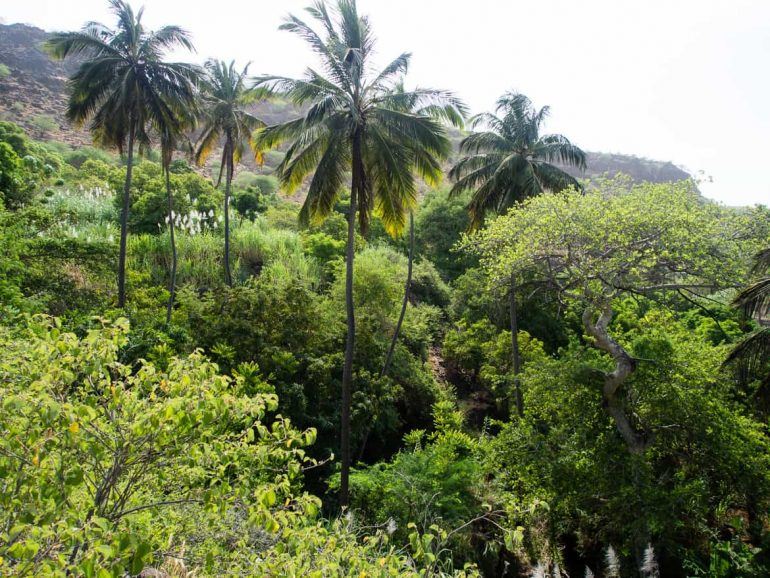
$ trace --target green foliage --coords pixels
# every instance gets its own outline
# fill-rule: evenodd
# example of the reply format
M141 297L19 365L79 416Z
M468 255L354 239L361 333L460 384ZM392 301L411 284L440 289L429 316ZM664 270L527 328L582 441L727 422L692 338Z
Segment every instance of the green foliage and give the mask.
M41 133L46 134L58 129L59 126L55 119L49 115L41 114L33 116L30 120L31 125Z
M11 75L11 71L7 65L0 63L0 79L5 78L6 78Z
M565 138L537 136L543 115L519 95L508 95L503 118L481 117L491 130L466 137L454 197L435 187L446 145L440 121L458 120L463 107L447 92L403 90L408 55L395 59L382 75L358 76L356 63L370 55L370 24L345 0L338 7L350 52L292 17L286 25L320 50L328 79L260 79L263 85L291 96L257 103L272 128L253 134L258 121L243 111L263 92L246 90L245 75L222 63L209 65L206 123L199 130L199 161L223 143L234 115L241 127L229 169L248 148L269 167L239 172L228 189L238 217L232 220L232 288L222 279L222 191L170 152L182 110L153 121L142 111L136 145L145 160L135 166L131 200L128 278L132 292L124 307L114 309L118 219L127 168L103 149L33 141L15 124L0 122L0 567L2 576L109 576L138 575L199 576L459 576L498 575L582 575L586 568L606 568L606 575L652 574L649 558L661 576L768 576L770 489L766 328L761 327L767 292L762 269L749 270L752 256L767 261L770 215L766 208L732 210L704 200L690 184L634 185L625 179L601 180L588 187L515 203L522 197L564 184L548 162L580 158ZM351 507L339 518L323 519L317 494L342 485L339 464L346 329L345 247L348 239L356 253L352 287L356 336L350 375ZM55 51L83 56L81 70L129 100L139 96L111 80L133 78L131 67L102 57L127 39L110 31L96 38L86 33L56 35ZM69 114L94 123L96 142L126 152L128 119L109 94L93 118L82 106L88 85L76 85ZM416 215L416 254L405 316L387 372L382 367L401 308L407 269L405 238L394 237L409 209ZM512 271L516 279L524 413L510 412L514 385L507 291ZM172 254L161 158L169 168L175 211L178 295L169 322L165 317ZM127 4L111 3L156 70L165 41L146 31ZM476 236L466 236L469 202L477 217L515 205ZM277 197L277 185L309 191L304 206ZM477 163L482 172L506 170L474 188L466 169ZM605 393L621 361L630 368L612 398ZM349 240L350 182L360 219ZM357 84L370 88L353 107L346 89ZM418 204L417 177L430 177L428 194ZM171 43L188 41L178 28L161 28ZM350 181L355 156L368 181ZM310 11L329 33L323 4ZM736 287L750 283L735 301L747 318L729 304ZM290 140L287 152L255 149ZM618 414L626 418L636 445L621 430ZM364 110L360 149L352 136ZM162 154L146 148L163 135ZM333 499L323 512L339 512Z
M219 227L218 213L222 197L209 180L193 172L187 172L180 174L170 174L174 206L175 220L178 227L194 234ZM165 228L168 214L168 204L164 179L160 165L150 162L144 162L134 167L130 208L129 225L130 230L135 233L157 233ZM109 172L108 178L111 186L114 190L120 190L125 176L124 169ZM117 211L122 207L122 196L115 196L114 201ZM96 166L92 164L88 167L88 172L95 172Z
M277 193L279 184L278 180L275 176L257 174L249 171L242 171L237 174L233 181L233 186L237 189L241 188L246 190L250 187L254 187L259 190L262 194L269 198L273 197ZM270 151L271 154L276 151Z
M27 199L31 188L27 180L29 175L25 170L21 159L7 142L0 142L0 199L11 208L22 205Z
M498 403L507 403L513 396L512 348L510 331L500 331L488 320L484 319L472 323L462 320L451 330L445 336L443 347L445 358L454 368L460 370L469 379L490 389ZM526 331L520 331L518 336L520 354L523 368L532 363L539 363L546 358L542 343L531 337Z
M37 185L53 174L61 165L60 157L43 146L29 139L20 127L12 123L0 122L0 198L9 209L18 208L26 204L32 200Z
M105 150L89 146L82 146L65 154L63 159L70 165L76 168L81 169L86 162L91 161L100 161L103 163L113 165L115 160L114 156Z
M703 201L690 183L637 185L626 193L615 193L616 181L597 183L597 188L584 194L575 190L559 195L544 195L528 200L493 222L473 240L495 282L506 280L512 270L520 272L539 268L545 255L552 256L550 276L561 274L565 267L569 268L569 293L600 308L608 297L631 291L646 293L674 288L715 290L745 276L744 254L756 251L757 243L763 240L755 237L737 238L730 231L735 224L731 214L717 205Z
M126 323L121 320L90 331L83 339L62 331L56 323L36 321L14 339L3 329L0 367L2 379L0 428L3 432L0 469L13 491L3 493L2 524L7 529L0 542L0 551L6 570L18 576L49 575L67 570L87 576L128 572L135 574L158 557L160 550L187 548L187 555L213 574L216 564L229 570L256 554L248 536L239 538L241 547L224 560L225 544L212 537L199 544L188 540L196 529L216 522L222 516L244 513L253 527L276 532L284 518L276 504L293 503L297 512L317 511L317 500L295 493L302 463L306 462L303 446L313 442L314 431L296 432L287 420L278 417L272 425L261 423L267 411L275 410L277 399L271 394L245 394L243 380L218 376L216 367L196 353L188 358L172 358L165 372L146 362L134 372L117 362L118 349L125 343Z
M251 186L245 189L237 190L233 198L233 205L237 212L243 217L253 220L257 215L265 212L269 206L266 198L258 187Z
M706 343L671 315L655 307L638 316L619 339L640 358L638 370L629 381L627 397L636 418L654 432L655 439L643 458L626 452L600 402L601 375L594 368L602 365L595 352L575 344L558 359L545 358L524 367L523 382L528 409L524 418L505 425L494 442L489 464L500 482L516 494L519 503L546 502L550 507L547 515L516 512L515 523L532 529L526 538L529 551L535 559L556 556L554 536L578 540L577 548L588 553L610 543L632 553L635 532L647 532L660 551L681 562L678 546L687 542L693 554L703 560L708 554L692 545L708 538L714 523L722 532L731 527L730 511L747 508L752 512L761 512L769 497L768 442L761 425L747 418L742 407L733 401L728 378L718 370L725 348ZM742 473L737 477L725 474L736 468ZM633 310L625 307L626 324ZM682 572L675 563L670 572Z
M23 223L19 221L17 216L5 210L0 201L0 245L4 248L0 254L0 314L10 315L10 310L24 307L26 303L21 287L25 272L25 265L21 258L25 247L24 238L26 231Z
M484 497L485 484L477 453L477 444L469 437L458 430L462 425L462 416L459 420L446 424L437 423L438 430L429 436L427 443L423 443L418 431L409 436L413 446L400 452L389 462L382 462L366 468L353 471L351 478L352 507L369 523L386 526L391 519L394 526L394 538L406 543L409 533L408 523L415 521L420 532L426 532L436 523L446 530L451 530L474 517ZM440 413L443 408L439 404L435 412Z
M460 196L449 198L445 190L434 190L427 194L416 214L415 221L415 242L418 254L432 261L446 279L454 279L474 264L475 260L471 255L453 250L455 244L468 227L470 222L466 209L467 198Z

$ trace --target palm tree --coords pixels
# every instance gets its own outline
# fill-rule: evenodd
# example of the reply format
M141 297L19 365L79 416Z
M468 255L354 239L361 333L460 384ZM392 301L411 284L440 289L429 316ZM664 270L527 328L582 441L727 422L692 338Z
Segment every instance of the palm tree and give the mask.
M235 169L247 149L251 149L256 162L262 163L261 154L255 145L254 134L257 129L264 127L264 123L256 117L244 110L245 106L257 99L257 92L247 86L248 76L248 64L238 73L232 60L229 64L219 60L208 60L205 64L206 75L202 84L204 109L202 117L202 129L195 153L196 163L203 165L215 147L223 140L223 150L216 187L220 185L223 173L225 178L224 221L225 244L224 251L224 267L226 283L231 286L229 206L231 187Z
M124 182L119 261L118 266L118 307L125 306L125 270L132 171L135 143L144 148L150 144L149 127L157 125L170 116L172 103L193 103L195 98L194 83L198 73L196 67L190 64L165 62L163 58L165 51L179 46L194 50L188 33L177 26L165 26L154 32L146 30L142 23L143 9L135 13L124 0L109 0L110 7L117 19L116 30L95 22L87 23L80 32L55 33L45 45L49 53L59 59L78 56L86 58L69 81L70 95L67 110L67 118L79 127L88 121L90 130L98 144L114 147L122 154L126 151L126 177Z
M281 28L297 34L306 41L323 62L323 73L309 68L302 79L271 76L261 78L260 84L272 92L282 94L297 104L307 106L305 114L294 120L267 128L260 132L258 140L261 147L269 148L285 141L292 141L278 169L283 188L294 191L310 173L314 172L299 218L303 224L324 219L332 210L342 191L347 174L351 173L346 260L346 306L347 332L342 383L340 505L347 507L350 460L350 407L355 334L353 291L354 246L356 217L362 234L366 234L371 214L376 211L389 231L394 234L403 229L408 211L416 202L416 185L413 168L420 174L429 175L441 170L439 159L449 155L450 143L440 122L432 117L411 112L411 104L446 106L459 111L463 106L450 93L425 89L400 92L392 90L408 69L411 54L403 53L379 72L373 71L370 61L374 40L368 18L358 15L355 0L336 0L333 18L323 1L317 2L306 10L322 29L321 35L297 16L289 16Z
M169 284L169 298L167 303L166 324L170 323L175 296L177 265L177 253L175 237L174 209L170 178L170 167L174 153L182 143L189 151L190 145L189 140L186 135L188 131L194 129L197 115L197 107L177 109L175 116L165 119L162 125L156 127L160 142L161 154L161 161L165 182L168 209L167 220L169 228L170 243L172 257Z
M408 253L407 275L401 309L380 374L380 379L386 375L393 356L405 315L410 295L414 256L414 212L410 209L409 214ZM463 127L465 112L464 107L457 108L453 102L438 104L434 103L415 109L420 103L413 95L411 99L404 99L405 110L424 116L430 116L450 124L458 128ZM433 186L438 185L443 175L443 171L437 170L430 173L422 173L423 178L428 184ZM406 92L402 82L395 87L395 92L402 94Z
M475 229L481 226L487 213L491 211L501 213L523 199L548 191L559 191L570 186L580 186L574 178L552 163L585 169L585 153L560 134L540 135L541 125L551 110L546 106L537 111L525 95L509 91L498 100L496 110L497 114L483 113L470 120L473 128L481 126L487 130L472 133L461 142L460 151L466 155L448 173L455 182L449 195L457 195L468 190L473 191L471 200L467 208L471 219L470 228ZM519 381L520 363L518 340L518 317L516 307L516 289L515 278L511 276L509 294L510 327L512 340L512 361L517 412L523 416L523 401Z

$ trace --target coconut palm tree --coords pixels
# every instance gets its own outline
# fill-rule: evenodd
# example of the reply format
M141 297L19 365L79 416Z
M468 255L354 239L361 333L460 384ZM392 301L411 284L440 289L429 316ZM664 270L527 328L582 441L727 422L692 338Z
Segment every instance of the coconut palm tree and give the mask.
M347 507L350 460L350 411L355 332L353 292L354 245L356 220L362 233L366 234L371 216L376 211L389 231L394 234L403 229L408 211L416 202L416 183L413 169L426 176L440 170L439 160L450 153L450 143L440 122L432 117L411 112L409 104L415 102L418 107L435 105L462 111L462 104L448 92L423 89L400 92L392 90L408 69L410 54L403 53L380 71L374 71L370 60L375 41L368 18L359 15L354 0L337 0L332 14L324 2L317 2L306 10L321 28L320 34L297 16L289 16L281 28L297 34L306 41L322 62L323 70L308 69L302 79L271 76L260 79L261 86L307 108L300 118L264 129L258 139L260 147L269 148L288 140L291 144L277 170L283 187L289 191L295 190L312 171L306 199L299 214L302 224L324 219L333 209L350 174L350 196L346 258L346 304L347 332L342 382L341 427L341 467L340 504Z
M195 129L197 113L197 107L190 107L175 110L175 116L163 119L163 123L155 127L159 137L161 153L161 161L165 182L168 212L166 219L168 223L172 258L169 279L169 298L167 303L166 324L170 323L175 296L177 265L177 252L175 236L175 220L173 198L170 177L170 167L175 151L184 146L190 152L191 145L187 136L188 132Z
M380 379L386 375L393 356L405 315L410 295L414 256L414 242L415 238L414 225L414 212L410 209L409 215L408 250L407 275L400 313L393 333L388 351L380 373ZM419 100L413 94L412 97L403 99L404 110L423 116L430 116L459 128L463 126L465 113L464 109L455 107L455 103L451 102L440 104L433 103L417 108L420 104ZM442 169L429 172L423 171L421 174L426 183L432 186L438 185L444 175ZM402 81L395 87L394 91L402 94L406 92ZM414 154L419 155L421 151L417 150Z
M224 172L225 178L224 221L224 262L225 280L228 285L232 285L232 277L230 261L230 239L229 210L231 187L236 165L241 162L244 152L250 149L257 164L262 162L261 154L255 145L254 135L256 130L264 126L262 121L245 110L245 106L257 99L257 92L247 85L248 79L248 63L240 72L236 70L234 60L228 64L219 60L208 60L205 64L205 75L202 85L203 97L202 130L195 152L196 163L203 165L220 141L223 146L223 150L217 182L217 188L220 184Z
M541 126L551 110L547 106L537 110L525 95L508 91L497 101L496 114L483 113L470 120L473 128L482 127L486 129L471 134L461 141L460 151L466 155L454 165L449 174L455 182L449 195L457 195L469 190L473 193L467 208L471 219L470 228L475 229L481 226L488 212L501 213L523 199L548 191L556 192L571 186L579 186L578 181L553 163L585 169L585 153L560 134L540 135ZM512 275L509 290L510 329L512 336L512 361L516 402L519 415L523 415L523 402L519 381L520 363L518 340L518 317L516 307L516 284Z
M80 32L55 33L46 43L47 51L56 58L81 57L85 59L69 81L70 93L66 115L69 120L80 127L87 122L96 142L126 152L126 177L124 182L118 274L118 307L125 306L125 270L131 183L135 146L146 147L150 142L149 129L171 115L170 106L192 104L195 98L194 82L198 75L197 67L189 64L163 61L166 50L178 47L194 50L188 32L176 26L165 26L156 31L146 30L142 23L143 9L136 13L124 0L109 0L110 8L118 20L115 30L96 22L87 23Z

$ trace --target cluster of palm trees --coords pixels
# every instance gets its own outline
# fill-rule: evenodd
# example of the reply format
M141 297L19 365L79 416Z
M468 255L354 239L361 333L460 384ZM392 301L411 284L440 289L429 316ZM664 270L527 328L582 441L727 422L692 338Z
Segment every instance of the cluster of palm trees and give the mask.
M157 139L165 175L169 216L174 209L168 170L176 150L188 149L200 165L221 145L222 151L217 186L225 179L224 276L231 285L229 229L230 189L236 165L247 151L260 163L262 152L285 143L288 148L276 171L282 186L289 193L309 178L307 195L299 215L303 224L321 220L330 214L345 188L350 188L346 258L346 300L347 332L342 384L340 505L349 504L350 413L355 333L353 290L354 243L356 224L364 235L375 213L392 234L399 234L409 221L411 241L414 237L412 211L417 202L417 178L433 184L442 178L442 164L452 152L445 126L462 127L468 110L450 91L403 88L411 54L403 53L379 71L371 63L374 40L369 20L357 12L355 0L337 0L331 11L322 0L306 9L316 28L293 15L280 27L304 38L322 64L321 70L309 68L301 79L276 76L248 77L248 67L239 70L221 61L208 60L204 67L163 60L166 50L176 47L194 50L188 33L173 25L149 32L142 24L142 11L135 12L124 0L108 0L118 21L115 29L91 22L80 31L56 34L48 42L48 51L55 57L81 56L84 61L69 82L71 91L67 115L76 124L88 123L96 142L125 152L127 167L123 195L118 280L118 306L125 306L125 262L132 165L136 148L141 153ZM468 208L474 228L480 226L489 211L502 211L525 197L578 184L553 162L584 167L585 154L560 135L540 136L539 131L548 109L535 110L525 96L511 92L500 99L497 113L475 116L470 125L486 129L472 134L460 143L463 157L448 174L456 181L451 194L474 191ZM248 103L275 95L290 99L305 112L298 118L269 127L245 110ZM172 259L167 319L173 307L176 263L173 219L169 219ZM519 368L516 334L515 288L512 283L510 300L515 373ZM400 318L381 375L386 373L406 307L410 283L408 279ZM414 251L410 241L410 268ZM198 134L194 144L188 135Z
M126 155L126 171L120 220L121 229L118 268L118 307L124 307L126 300L126 257L131 185L135 148L144 153L157 138L166 183L172 258L167 316L169 320L174 298L176 270L176 250L173 218L173 196L171 191L169 169L175 152L180 149L193 150L188 135L199 129L201 135L194 149L195 160L203 164L219 142L224 141L219 177L226 173L225 204L225 278L228 284L232 283L229 254L229 196L234 167L242 155L245 143L253 144L253 133L263 123L242 109L255 90L247 85L246 69L238 73L231 64L209 59L203 67L181 62L169 62L164 59L165 52L176 47L194 50L189 33L176 26L165 26L156 31L148 31L142 24L143 9L136 12L124 0L108 0L117 21L115 29L91 21L80 31L54 34L45 46L54 58L80 57L84 60L69 81L70 95L66 115L76 125L88 124L95 141L103 146L116 148Z

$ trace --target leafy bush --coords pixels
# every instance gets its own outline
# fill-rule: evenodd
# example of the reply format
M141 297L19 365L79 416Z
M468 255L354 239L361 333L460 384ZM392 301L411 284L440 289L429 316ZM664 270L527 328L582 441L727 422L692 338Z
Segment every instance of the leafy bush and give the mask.
M466 253L458 251L453 251L453 247L470 223L465 207L468 199L463 197L448 198L446 190L434 190L427 195L415 216L415 238L417 250L417 254L428 258L448 280L454 279L475 263L476 259Z
M0 199L10 208L16 208L22 205L29 200L32 190L32 186L30 182L30 174L25 168L21 158L16 153L9 143L4 142L0 142Z
M233 182L233 186L237 189L241 188L245 189L251 187L255 187L264 195L269 198L274 196L278 189L279 184L277 178L269 175L262 175L247 171L243 171L237 174Z
M79 169L88 161L98 161L110 165L114 164L115 157L106 151L101 149L89 146L83 146L64 155L65 161L70 165Z
M269 206L266 198L258 187L254 186L250 186L247 188L236 191L233 197L233 205L237 212L243 217L253 220L257 215L265 212Z
M216 189L210 181L194 172L179 174L172 174L170 179L177 226L193 233L199 233L208 229L219 228L218 212L222 201L222 193ZM168 215L168 203L165 184L160 165L156 163L145 161L135 167L132 180L132 192L130 201L129 228L133 233L157 233L163 229ZM109 172L109 182L114 191L122 191L125 170ZM122 195L115 195L114 201L118 212L122 207Z
M243 379L218 376L215 366L198 355L172 359L164 372L147 362L135 372L117 362L117 355L126 338L126 323L121 320L90 331L83 339L60 330L57 324L38 320L13 340L6 328L0 334L1 431L0 472L15 490L2 493L1 524L10 530L0 542L1 564L14 575L47 575L67 570L82 575L138 573L163 552L187 549L187 557L214 574L257 554L261 541L259 532L276 532L283 518L278 505L294 502L296 512L317 512L318 500L295 493L305 455L302 447L314 441L314 431L296 432L288 421L278 418L271 426L261 423L266 413L276 408L277 399L271 394L245 394ZM233 551L225 546L229 536L208 535L203 541L191 539L193 534L223 516L237 516L240 511L249 517L252 533L239 537L240 547ZM231 560L221 560L228 551Z
M31 125L42 133L45 134L49 133L59 128L59 126L55 119L49 115L41 114L33 116L30 120Z
M461 432L463 419L452 401L442 401L434 405L434 419L436 431L426 436L424 430L417 430L405 435L407 447L387 462L381 462L368 467L354 469L351 475L351 505L355 514L362 517L366 524L381 527L389 527L397 543L408 544L414 537L413 531L443 535L443 543L434 545L440 556L461 560L474 557L471 536L476 532L496 531L495 525L484 526L483 516L474 522L485 501L489 503L494 499L493 490L485 480L480 457L483 450L478 441ZM332 483L333 488L338 481L336 477Z

